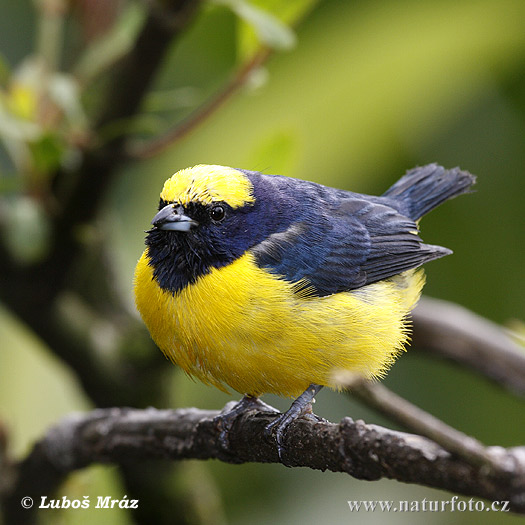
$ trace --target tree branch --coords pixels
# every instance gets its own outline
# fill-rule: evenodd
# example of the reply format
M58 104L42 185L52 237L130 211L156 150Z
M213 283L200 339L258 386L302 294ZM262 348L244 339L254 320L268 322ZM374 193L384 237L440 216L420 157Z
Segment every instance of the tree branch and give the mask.
M419 303L413 312L413 333L412 342L413 346L439 356L444 357L476 371L489 378L516 394L525 395L525 350L509 337L500 326L454 303L425 297Z
M109 368L101 357L99 350L86 335L66 321L61 309L64 291L71 287L71 273L81 260L86 260L85 251L97 251L98 247L86 241L83 229L95 220L106 192L122 164L126 137L124 133L104 143L95 140L84 152L78 169L71 173L62 168L55 174L53 190L57 205L51 221L51 239L47 257L38 263L24 266L11 257L8 249L0 242L0 299L72 368L78 375L89 396L100 406L126 404L137 405L141 402L137 395L145 390L134 390L130 383L130 378L138 378L144 369L143 362L136 369L127 354L125 360L118 360L118 348L112 355L117 358ZM170 45L188 25L200 5L200 1L184 0L151 1L150 11L134 45L115 68L109 82L106 100L101 114L93 126L96 135L105 127L112 122L133 118ZM137 332L136 324L129 315L116 331L125 343L129 335ZM107 269L103 268L98 272L91 272L93 279L106 280ZM149 364L158 362L162 359L151 359ZM158 377L152 384L159 385Z
M189 0L157 0L153 5L135 45L113 71L102 113L93 125L95 138L85 150L75 173L57 171L52 190L57 205L52 220L52 239L48 256L40 265L20 266L0 243L0 298L23 320L75 371L89 396L97 405L159 403L163 359L158 351L143 359L121 349L133 344L137 333L147 334L131 316L109 321L117 340L106 354L91 340L89 323L73 322L63 310L64 296L71 291L71 271L86 252L95 250L84 241L81 229L95 221L107 190L127 156L125 132L103 143L101 137L108 126L134 118L170 44L188 25L201 2ZM218 427L211 419L218 413L190 410L168 411L124 409L105 409L64 419L41 440L25 460L11 465L4 450L4 432L0 427L0 499L5 509L6 523L31 523L36 514L20 507L21 498L30 494L37 502L40 495L50 496L70 472L96 462L120 464L127 488L153 500L152 508L169 509L163 502L173 500L173 495L160 494L167 462L156 462L146 478L142 461L156 459L216 458L231 463L254 462L279 462L275 446L261 438L263 428L274 416L263 413L239 416L232 429L228 451L218 446ZM370 480L386 477L492 499L509 500L516 512L525 512L525 447L505 449L474 443L476 455L461 457L463 435L456 434L457 447L447 444L448 452L430 439L394 431L346 418L339 425L302 419L294 423L286 437L287 464L347 473L357 478ZM500 329L452 304L423 300L415 313L415 345L469 366L519 394L525 393L525 355ZM141 157L154 154L184 135L221 105L268 56L265 50L244 66L226 88L176 129L134 152ZM171 523L174 516L164 513L157 523ZM147 523L152 519L145 506L140 522ZM108 281L107 272L99 272Z
M96 409L90 413L72 415L65 418L37 443L28 457L19 464L17 481L4 496L7 523L20 523L20 515L28 516L30 511L21 508L20 502L23 496L30 496L38 503L41 496L51 496L68 473L95 462L127 465L146 460L218 459L230 463L259 462L276 464L279 460L275 443L261 438L264 428L276 416L266 412L249 412L236 417L229 435L229 449L222 449L219 443L220 428L213 419L219 412L193 409L167 410L145 409ZM429 439L345 418L338 424L302 418L291 425L285 437L288 466L300 466L346 473L358 479L377 480L384 477L410 483L417 483L462 494L509 502L513 512L525 513L525 446L506 449L495 447L487 448L505 459L506 469L499 470L471 464L447 451Z
M501 455L499 449L489 449L476 439L448 425L444 422L401 397L381 384L367 380L359 376L342 373L340 381L343 387L350 390L352 394L377 411L396 421L406 428L430 439L450 452L462 458L472 465L486 466L492 470L505 472L508 468L506 457Z
M59 211L53 221L50 255L38 270L46 275L46 282L50 282L45 299L48 301L56 296L63 288L68 272L82 248L82 244L79 229L94 220L110 184L125 159L125 143L128 135L123 133L105 142L93 144L91 148L85 151L79 168L74 175L75 183L72 191L64 191L63 186L71 187L69 181L73 175L65 170L58 171L54 178L55 195L59 204ZM169 0L162 2L162 7L153 4L134 45L115 68L107 93L107 97L101 114L94 126L95 133L99 135L109 124L126 121L135 116L145 95L153 80L171 43L178 37L187 26L200 5L200 1L184 0Z

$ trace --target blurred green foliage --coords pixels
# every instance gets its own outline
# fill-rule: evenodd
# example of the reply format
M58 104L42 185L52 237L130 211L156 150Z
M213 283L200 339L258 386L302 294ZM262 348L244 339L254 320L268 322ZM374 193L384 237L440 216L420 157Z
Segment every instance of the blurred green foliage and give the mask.
M523 195L525 188L525 3L521 0L367 0L362 2L261 0L257 1L215 0L205 4L196 21L171 50L139 120L137 139L144 141L180 122L234 77L236 68L258 51L261 41L277 49L266 64L253 72L246 86L189 134L152 159L138 159L124 168L106 201L104 220L110 225L112 253L120 283L131 304L133 267L143 247L143 232L155 210L162 181L181 168L203 162L283 174L366 193L381 193L409 167L435 161L448 167L458 165L478 175L477 193L453 201L423 220L423 239L452 248L456 254L428 265L426 294L457 302L499 323L525 318ZM128 47L143 15L142 4L128 3L111 32L85 49L79 45L78 27L70 21L59 32L60 42L73 45L60 67L44 71L35 53L53 53L53 46L42 44L57 27L48 27L33 3L5 0L0 5L0 192L0 215L14 205L20 218L8 232L21 259L30 260L45 250L45 220L31 230L40 213L37 203L32 210L28 199L56 166L75 162L75 153L89 134L88 111L96 107L98 88L103 86L103 71ZM266 465L238 465L189 463L178 474L174 487L189 476L203 486L201 508L216 509L199 517L206 523L340 523L359 519L359 523L421 523L421 515L349 514L346 499L422 500L450 498L449 494L387 481L369 484L340 475ZM508 446L522 444L525 433L524 403L470 373L419 355L413 348L393 367L386 384L422 407L486 443ZM15 453L20 454L61 415L90 406L68 371L4 309L0 312L0 418L9 427ZM174 369L172 380L172 406L220 407L231 398L190 380ZM64 489L67 493L118 496L120 490L110 470L96 467L73 477ZM334 421L345 415L391 425L345 396L322 391L315 411ZM480 523L478 514L425 514L427 523ZM97 523L128 523L126 511L96 513ZM92 523L92 513L65 512L61 523ZM37 97L50 97L57 114L37 115ZM489 523L512 523L519 518L493 514ZM283 409L289 400L269 399Z

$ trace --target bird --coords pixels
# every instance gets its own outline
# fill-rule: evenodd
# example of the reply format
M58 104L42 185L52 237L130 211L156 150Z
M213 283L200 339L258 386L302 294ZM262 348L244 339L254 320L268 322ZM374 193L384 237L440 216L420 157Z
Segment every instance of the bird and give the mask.
M244 396L239 403L220 417L221 441L225 446L232 421L241 412L257 409L274 410L258 398L267 393L295 399L289 410L279 415L266 427L266 434L275 438L280 458L283 454L286 429L300 416L312 417L311 402L323 386L340 391L340 372L356 374L367 379L381 379L410 340L410 313L420 297L425 280L422 264L452 253L448 248L424 243L419 234L419 218L448 199L469 192L476 179L468 171L431 164L411 169L380 197L338 189L294 178L223 166L202 164L179 171L167 179L161 191L159 205L145 239L145 249L137 264L134 277L134 293L137 308L152 337L165 356L192 377L227 392L229 387Z

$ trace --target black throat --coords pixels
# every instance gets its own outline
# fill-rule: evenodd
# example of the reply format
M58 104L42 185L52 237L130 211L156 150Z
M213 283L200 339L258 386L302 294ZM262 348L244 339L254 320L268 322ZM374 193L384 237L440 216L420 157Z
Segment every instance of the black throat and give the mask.
M149 265L153 268L153 276L161 288L172 293L177 293L188 285L196 282L198 278L210 272L213 267L220 267L232 262L221 255L210 253L205 244L201 243L197 237L184 232L177 232L154 229L149 231L145 241L148 248Z
M206 208L202 206L191 206L188 214L200 224L188 232L163 230L155 227L148 232L145 241L147 246L148 262L153 269L153 276L161 288L175 294L187 286L193 284L201 277L207 274L213 269L228 265L241 255L245 250L247 246L232 242L228 234L228 227L224 224L213 224L209 218Z

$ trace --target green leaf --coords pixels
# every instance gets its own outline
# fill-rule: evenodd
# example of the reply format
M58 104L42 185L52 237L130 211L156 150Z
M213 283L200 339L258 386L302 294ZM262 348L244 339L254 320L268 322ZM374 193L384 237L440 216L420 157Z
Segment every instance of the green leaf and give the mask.
M314 6L320 1L318 0L250 0L251 4L272 14L287 25L292 26L298 22L302 18L309 13Z
M261 42L274 49L281 50L287 50L293 48L296 43L295 33L286 25L270 13L256 7L246 2L236 2L235 13L247 23L253 26Z
M87 118L82 107L80 96L80 91L78 82L71 75L60 73L56 73L49 78L49 93L53 101L65 114L71 125L76 127L82 129L87 127Z
M29 144L29 149L32 159L32 170L39 174L47 174L54 170L59 166L65 151L65 145L62 143L57 135L51 133L47 133L43 135L36 141Z
M214 3L225 6L232 10L238 17L253 28L260 42L271 48L278 50L288 50L294 47L296 43L296 36L292 29L272 13L244 0L214 0Z

